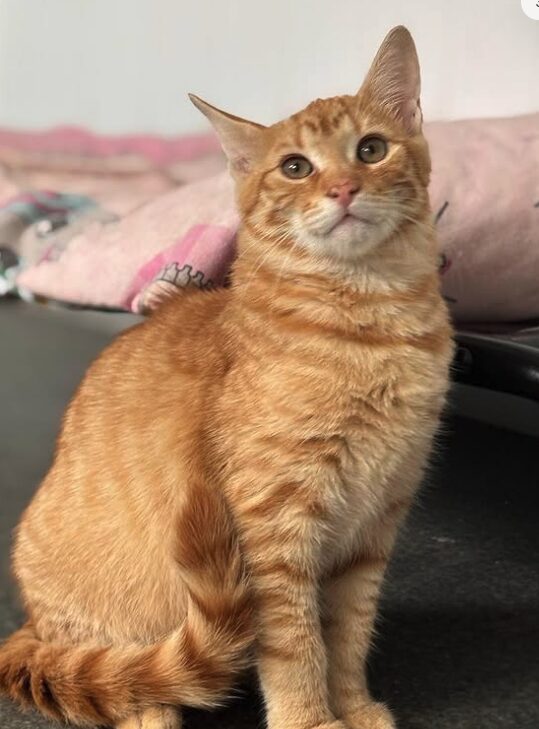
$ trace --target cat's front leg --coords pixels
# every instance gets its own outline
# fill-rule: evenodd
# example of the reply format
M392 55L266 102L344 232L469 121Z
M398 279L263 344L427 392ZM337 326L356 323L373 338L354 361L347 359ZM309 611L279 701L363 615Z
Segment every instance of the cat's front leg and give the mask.
M366 676L366 660L373 628L379 591L386 563L383 557L370 558L358 556L357 561L344 572L329 580L324 589L325 607L327 615L325 633L329 664L328 677L331 705L335 713L352 729L394 729L395 725L389 712L385 706L372 700L368 690Z
M329 705L326 650L321 631L319 608L319 590L316 543L303 533L301 543L266 523L253 528L246 541L251 555L251 572L257 603L258 626L257 665L267 712L268 729L344 729L343 725L334 718Z
M351 555L348 563L327 580L323 589L325 620L324 638L327 646L328 662L328 683L331 706L336 716L343 720L350 729L395 729L396 725L390 712L385 705L375 702L370 696L367 685L366 662L375 620L379 594L401 513L394 513L391 518L380 522L366 540L367 546L362 547L355 555ZM403 501L397 511L404 513L409 505Z

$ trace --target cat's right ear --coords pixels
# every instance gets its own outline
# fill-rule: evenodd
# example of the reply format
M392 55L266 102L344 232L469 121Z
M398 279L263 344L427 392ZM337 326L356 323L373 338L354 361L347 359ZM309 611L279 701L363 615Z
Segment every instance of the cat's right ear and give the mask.
M357 96L370 98L403 125L407 132L411 134L417 133L421 130L422 116L420 101L420 69L415 44L409 31L404 26L397 26L389 32L380 47L363 84Z
M189 94L189 98L196 107L206 116L213 126L220 140L223 150L228 158L231 172L235 178L240 178L251 171L262 152L263 146L263 138L266 127L230 114L219 109L209 104L193 94Z

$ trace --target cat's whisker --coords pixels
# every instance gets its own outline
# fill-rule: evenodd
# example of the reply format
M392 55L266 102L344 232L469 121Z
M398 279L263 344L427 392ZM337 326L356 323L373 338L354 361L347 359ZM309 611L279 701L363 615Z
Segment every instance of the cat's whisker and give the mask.
M287 256L284 258L283 263L279 271L275 288L277 290L283 276L284 271L290 260L298 247L295 237L292 241L292 245L289 251Z
M256 259L248 279L243 289L242 301L244 299L249 287L255 278L257 273L269 257L281 243L289 237L289 233L285 230L281 235L276 238L273 238L273 244Z

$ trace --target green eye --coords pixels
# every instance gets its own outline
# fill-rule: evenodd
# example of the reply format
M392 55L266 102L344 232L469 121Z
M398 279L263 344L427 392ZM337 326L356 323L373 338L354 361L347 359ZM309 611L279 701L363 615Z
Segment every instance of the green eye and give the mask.
M381 137L373 135L365 137L358 142L357 153L358 159L367 164L372 164L380 161L386 157L387 153L387 142Z
M284 175L292 179L300 179L309 176L313 171L313 167L309 160L300 155L295 155L286 158L281 164L281 170Z

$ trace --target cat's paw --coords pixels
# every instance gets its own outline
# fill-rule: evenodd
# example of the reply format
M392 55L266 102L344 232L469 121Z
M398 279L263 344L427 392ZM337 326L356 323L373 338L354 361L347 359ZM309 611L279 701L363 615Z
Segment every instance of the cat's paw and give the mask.
M395 721L390 711L384 704L375 702L369 702L357 709L352 713L344 718L346 725L349 729L397 729Z
M150 708L139 713L133 715L116 724L116 729L181 729L182 724L180 712L172 707L164 707L158 707Z
M343 721L339 720L335 720L327 722L317 725L311 729L348 729L347 725Z
M284 724L280 723L275 725L269 724L269 729L349 729L348 725L343 720L333 720L320 723L315 725L299 723L289 724Z

